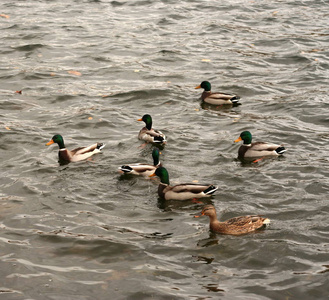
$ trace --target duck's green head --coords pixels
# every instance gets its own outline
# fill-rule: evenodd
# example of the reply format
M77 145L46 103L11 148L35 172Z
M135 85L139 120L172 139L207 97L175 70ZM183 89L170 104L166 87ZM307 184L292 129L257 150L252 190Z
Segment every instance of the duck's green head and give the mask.
M146 128L150 130L152 127L152 118L149 114L145 114L141 119L138 119L138 121L144 121L146 125Z
M161 153L158 148L154 148L152 152L153 162L154 162L154 166L157 166L159 163L160 162L159 157Z
M155 173L154 173L149 177L158 176L160 179L161 183L168 184L169 186L169 175L167 169L163 167L160 167L156 169Z
M204 81L198 86L194 88L197 89L202 88L206 91L211 91L211 86L210 82L206 81Z
M239 138L235 140L235 142L239 142L239 141L243 140L244 144L251 144L252 138L252 136L250 132L248 131L244 131L241 133Z
M61 149L65 148L64 141L62 136L58 134L54 135L50 141L46 144L47 146L53 144L53 143L57 143L60 149Z

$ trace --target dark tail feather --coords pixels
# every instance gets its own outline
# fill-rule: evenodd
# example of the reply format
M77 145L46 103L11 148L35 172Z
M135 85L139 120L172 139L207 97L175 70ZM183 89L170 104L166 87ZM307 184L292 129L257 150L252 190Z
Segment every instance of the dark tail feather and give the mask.
M124 172L127 173L131 172L133 169L129 166L124 165L119 168L119 169Z
M212 185L210 186L205 190L204 191L205 194L209 195L214 193L218 188L217 186Z
M97 143L97 147L96 148L100 150L104 148L105 146L105 144L103 143Z
M164 140L164 138L160 136L155 136L154 138L154 142L157 143L162 143Z
M279 146L281 147L278 147L275 151L279 154L283 154L286 150L283 146Z
M229 100L233 103L235 103L239 102L240 98L240 96L234 96Z

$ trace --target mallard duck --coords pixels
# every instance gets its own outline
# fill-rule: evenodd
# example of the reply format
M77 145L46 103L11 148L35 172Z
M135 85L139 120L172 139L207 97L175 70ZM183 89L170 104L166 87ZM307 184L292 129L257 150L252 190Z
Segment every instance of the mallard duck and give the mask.
M146 125L140 131L138 137L140 140L144 140L144 141L153 143L158 144L165 144L166 142L166 138L164 134L160 131L156 130L152 128L152 118L149 114L145 114L141 119L138 119L138 121L144 121Z
M128 174L139 175L148 176L154 173L156 169L157 168L161 166L160 159L159 161L159 156L161 153L158 148L154 148L152 152L153 161L153 165L140 163L137 163L126 165L119 167L119 172L124 174Z
M239 96L218 92L211 93L211 85L208 81L204 81L198 86L194 88L196 89L203 88L204 90L201 96L202 100L207 103L215 105L232 104L239 102L240 98Z
M261 228L266 225L270 224L270 219L262 217L258 215L242 216L232 218L223 222L218 221L215 207L212 205L206 205L202 210L200 214L193 217L209 216L210 222L210 230L217 233L233 235L239 235L248 233L256 230Z
M59 147L59 153L58 151L59 159L62 162L77 162L83 160L84 160L101 151L101 149L105 147L105 144L101 143L96 143L90 146L86 147L80 147L70 151L65 147L64 140L62 136L58 134L57 134L52 137L52 138L46 145L50 145L54 143L57 143Z
M165 167L160 167L156 169L154 174L150 175L150 177L154 176L158 176L160 179L160 183L158 189L158 196L166 200L186 200L196 198L210 197L219 187L209 184L197 184L191 183L179 184L174 186L170 186L169 179L169 174Z
M252 143L252 136L250 132L248 131L243 131L238 139L235 140L235 142L239 142L239 141L243 140L243 145L241 145L238 151L238 158L258 157L273 156L277 156L283 154L286 150L282 145L272 144L273 143L260 142L256 142Z

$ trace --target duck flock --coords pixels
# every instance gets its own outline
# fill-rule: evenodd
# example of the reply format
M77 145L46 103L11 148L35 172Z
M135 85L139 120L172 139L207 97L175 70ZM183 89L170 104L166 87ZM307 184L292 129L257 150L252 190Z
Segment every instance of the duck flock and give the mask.
M153 164L138 163L121 165L117 170L124 175L128 174L144 176L145 178L157 176L161 179L158 187L158 193L159 197L165 200L191 200L200 198L211 197L214 192L219 188L213 184L186 183L174 185L170 185L169 174L167 170L160 161L160 151L158 147L163 149L167 141L166 137L161 131L157 130L152 127L152 118L148 113L137 121L143 121L146 125L138 132L138 139L147 143L151 143L155 146L152 152ZM257 215L240 216L232 218L223 222L218 221L215 207L212 205L206 205L199 214L194 217L208 216L210 230L216 233L236 235L245 234L262 228L270 223L270 219ZM236 142L244 141L238 151L238 158L242 160L249 160L258 161L264 158L282 155L287 150L281 145L265 142L252 142L252 134L248 131L243 131L235 141ZM73 150L68 150L65 146L63 137L59 134L55 134L52 138L46 145L57 143L59 147L58 157L60 163L67 163L85 160L98 153L105 147L105 143L96 143L87 147L80 147ZM201 96L202 101L211 105L237 105L240 99L239 95L234 95L225 93L211 92L211 85L208 81L204 81L195 89L203 88L204 90Z

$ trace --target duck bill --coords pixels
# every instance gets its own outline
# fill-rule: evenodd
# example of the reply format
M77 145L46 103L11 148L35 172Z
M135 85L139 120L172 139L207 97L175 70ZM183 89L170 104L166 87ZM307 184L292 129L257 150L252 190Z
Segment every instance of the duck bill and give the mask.
M237 142L242 141L242 138L240 137L233 142Z
M47 144L46 142L46 146L48 146L54 143L53 139L52 141L51 139Z
M150 175L148 176L150 177L155 177L157 175L154 173Z
M141 117L140 119L137 119L137 121L143 121Z
M201 88L201 85L198 85L198 86L194 88L197 89Z
M201 212L200 214L194 216L194 218L198 218L203 216L205 215Z

